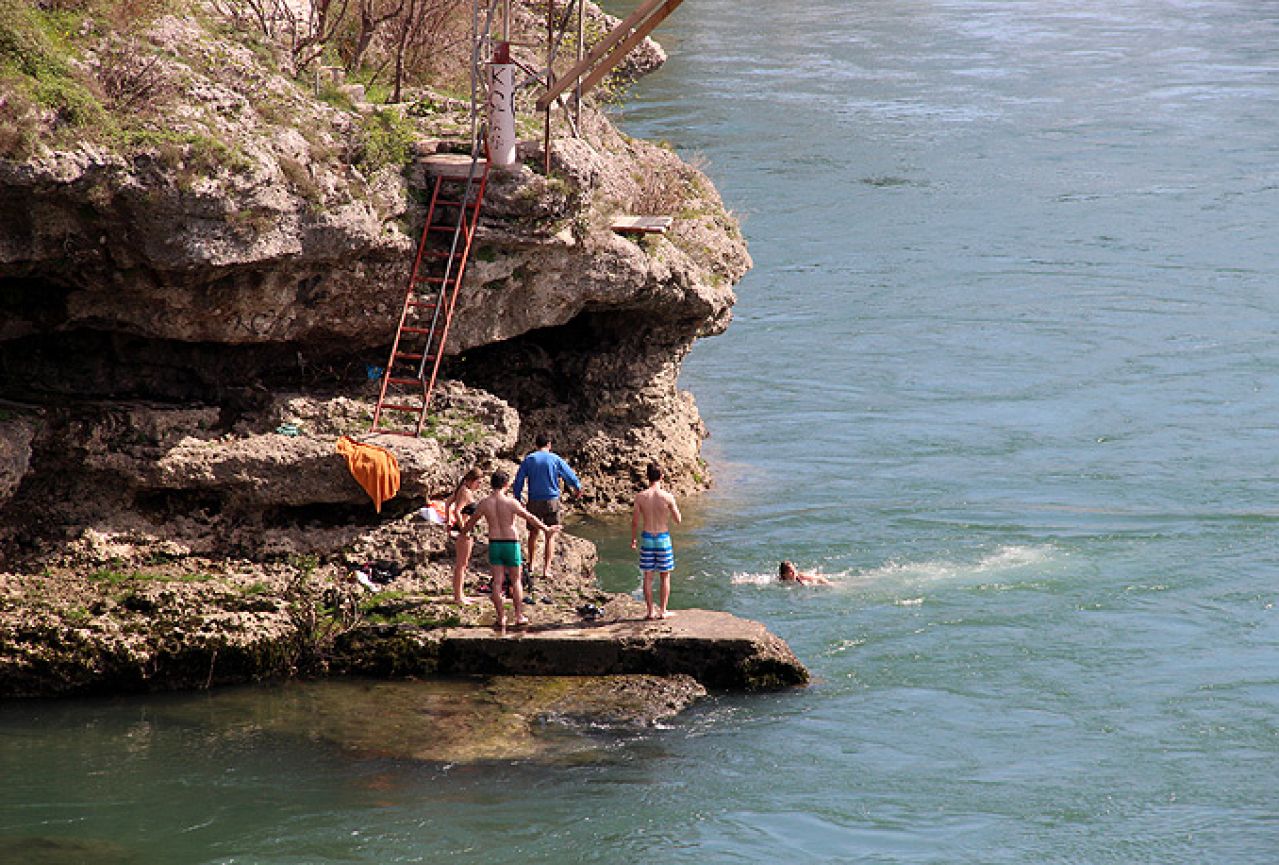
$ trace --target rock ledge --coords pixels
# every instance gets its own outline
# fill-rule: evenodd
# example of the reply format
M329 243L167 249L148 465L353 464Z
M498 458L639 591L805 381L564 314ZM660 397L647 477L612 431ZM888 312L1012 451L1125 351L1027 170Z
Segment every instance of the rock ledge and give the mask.
M442 634L439 649L439 672L451 674L501 674L594 676L624 674L689 675L708 688L724 690L764 690L806 684L809 674L784 642L759 623L714 610L686 609L663 621L621 621L535 627L502 635L482 628L452 628Z

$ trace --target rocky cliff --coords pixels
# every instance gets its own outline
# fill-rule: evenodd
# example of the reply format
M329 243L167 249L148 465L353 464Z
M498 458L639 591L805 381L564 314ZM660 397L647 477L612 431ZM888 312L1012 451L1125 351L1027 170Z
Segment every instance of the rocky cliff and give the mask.
M114 549L110 538L125 535L202 551L246 524L261 538L286 525L302 546L327 552L297 533L299 520L324 534L364 501L331 448L337 433L365 433L376 388L365 370L385 362L420 220L423 178L411 155L457 146L465 108L427 93L412 105L384 107L317 98L240 35L204 26L199 17L161 16L134 39L154 59L155 97L141 128L117 139L39 146L24 158L0 159L0 475L0 564L38 564L44 540ZM534 170L544 155L529 147L528 166L493 178L452 334L443 413L427 439L391 442L406 467L402 510L443 489L468 464L517 460L537 430L546 430L587 479L587 506L608 507L624 500L650 457L668 465L675 488L686 493L708 482L698 456L703 429L691 396L676 389L679 364L696 338L720 332L729 321L733 284L750 264L739 231L706 177L662 147L627 138L591 107L577 135L552 139L550 174ZM663 212L677 217L669 235L636 242L608 230L613 214ZM110 58L90 49L78 62L92 72ZM294 423L296 437L273 432Z
M539 142L522 146L526 163L492 177L451 335L444 381L423 438L368 436L377 383L368 370L386 363L421 222L426 185L419 157L466 147L467 105L423 86L404 104L374 106L354 87L320 92L282 69L278 51L212 19L198 0L186 15L157 15L122 36L84 18L73 57L55 62L39 40L22 42L21 4L0 0L0 108L13 109L0 123L0 694L198 685L351 664L338 649L377 622L418 631L491 619L488 605L445 609L452 545L413 514L431 497L447 493L466 467L512 464L545 429L586 481L585 507L606 510L629 500L647 460L663 462L676 492L689 493L710 482L698 452L705 433L692 397L676 387L680 364L695 340L727 327L735 283L750 265L741 234L707 177L666 148L626 137L595 106L587 106L574 133L557 126L548 159ZM612 620L635 611L595 589L590 544L566 538L552 575L538 590L556 601L534 619L569 622L581 601L613 605ZM370 438L394 451L402 468L402 492L377 515L333 447L339 435ZM57 100L31 102L9 71L25 64L66 77ZM669 214L675 222L666 236L631 239L609 229L614 215ZM349 574L374 560L397 575L389 594L361 598ZM120 69L144 75L146 103L122 108Z

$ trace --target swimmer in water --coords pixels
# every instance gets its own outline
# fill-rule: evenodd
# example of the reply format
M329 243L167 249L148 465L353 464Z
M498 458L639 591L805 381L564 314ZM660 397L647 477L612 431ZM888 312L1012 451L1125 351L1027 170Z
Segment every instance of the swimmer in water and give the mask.
M779 566L779 580L784 583L794 583L802 585L830 585L831 581L825 577L815 574L798 572L791 561L782 561Z

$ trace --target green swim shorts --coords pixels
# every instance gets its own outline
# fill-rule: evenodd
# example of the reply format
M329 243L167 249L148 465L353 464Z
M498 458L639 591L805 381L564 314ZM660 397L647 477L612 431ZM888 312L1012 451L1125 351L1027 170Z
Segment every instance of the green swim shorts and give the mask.
M490 540L488 557L490 565L509 567L520 567L522 563L522 552L520 542L516 540L499 540Z

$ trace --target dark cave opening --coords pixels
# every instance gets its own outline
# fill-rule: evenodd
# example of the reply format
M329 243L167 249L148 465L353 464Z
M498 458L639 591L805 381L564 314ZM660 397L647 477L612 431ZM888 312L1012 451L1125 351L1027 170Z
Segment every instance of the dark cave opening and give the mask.
M207 519L221 515L225 506L224 497L212 491L178 490L151 490L140 492L133 497L133 504L138 511L154 519L167 520L182 516L188 516Z
M405 496L399 496L383 503L380 513L368 502L358 504L336 503L310 503L302 505L282 505L260 511L262 522L275 528L310 530L335 527L358 527L373 528L386 523L401 520L425 505L424 499Z
M682 350L656 335L652 327L644 327L643 311L631 310L585 311L564 325L535 330L506 341L472 349L450 363L446 372L472 386L492 392L517 408L522 414L550 407L560 407L575 419L588 417L606 395L634 391L647 385L677 351L682 358Z
M67 299L80 288L56 278L0 276L0 393L9 399L37 404L62 404L69 400L134 400L189 404L194 403L252 407L255 392L299 390L322 393L347 393L367 383L369 366L384 364L390 346L356 347L350 339L331 334L289 341L238 344L190 341L145 336L79 318L72 324Z
M353 355L349 345L279 343L244 345L188 342L149 338L117 332L82 329L32 334L0 342L0 392L9 398L43 405L71 400L142 400L186 404L214 404L230 407L233 413L253 410L273 391L349 392L367 383L367 365L385 354L382 349L361 351Z
M70 287L42 279L15 277L0 278L0 338L7 331L19 332L30 329L48 329L62 323L66 317L67 299L71 292Z

